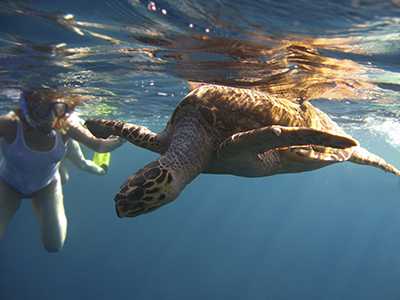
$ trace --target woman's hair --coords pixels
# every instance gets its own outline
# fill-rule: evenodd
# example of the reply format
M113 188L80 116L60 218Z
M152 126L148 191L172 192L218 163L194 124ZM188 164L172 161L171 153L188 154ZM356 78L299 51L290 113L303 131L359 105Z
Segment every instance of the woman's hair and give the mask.
M23 92L23 96L27 102L28 106L34 106L46 103L53 102L57 100L61 100L67 104L70 110L72 110L84 100L84 97L74 93L72 90L60 89L42 88L32 90L28 90Z
M24 115L23 110L33 109L35 107L42 104L45 104L57 101L57 100L62 101L67 104L71 113L75 108L75 107L89 98L86 96L82 96L72 90L62 89L40 88L33 90L28 90L23 92L22 96L25 102L25 107L20 107L15 110L18 114L22 113ZM59 118L56 123L54 128L59 130L60 132L64 134L68 131L69 125L66 118Z

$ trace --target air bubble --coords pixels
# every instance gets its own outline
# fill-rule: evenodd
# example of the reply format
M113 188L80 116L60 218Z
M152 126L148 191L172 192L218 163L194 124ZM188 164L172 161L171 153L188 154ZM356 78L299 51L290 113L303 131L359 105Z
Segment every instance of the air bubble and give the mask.
M156 11L157 9L155 2L151 1L150 1L147 6L147 9L150 11Z

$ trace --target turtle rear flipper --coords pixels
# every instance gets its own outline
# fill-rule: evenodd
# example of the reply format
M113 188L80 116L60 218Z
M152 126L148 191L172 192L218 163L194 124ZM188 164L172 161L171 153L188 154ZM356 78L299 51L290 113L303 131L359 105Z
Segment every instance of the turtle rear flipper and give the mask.
M313 145L309 146L297 146L289 147L281 152L292 160L296 161L307 162L330 163L334 163L347 161L351 158L354 148L342 149Z
M245 152L262 153L268 150L285 147L309 145L315 145L340 149L344 149L358 145L357 141L349 137L309 128L280 126L274 125L235 134L230 137L221 143L219 149L219 154L222 156L236 154Z
M388 163L382 158L370 152L364 148L360 147L356 147L352 154L352 155L349 160L351 162L363 165L367 165L372 166L393 174L397 176L400 176L400 170Z

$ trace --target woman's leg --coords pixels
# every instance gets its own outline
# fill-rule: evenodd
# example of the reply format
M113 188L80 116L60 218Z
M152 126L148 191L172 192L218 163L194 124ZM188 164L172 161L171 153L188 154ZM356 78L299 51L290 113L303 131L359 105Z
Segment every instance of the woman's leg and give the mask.
M4 182L0 179L0 239L3 237L7 226L11 220L16 211L19 207L21 203L21 195L12 189Z
M60 176L62 185L65 185L69 180L69 172L67 168L64 163L64 161L63 160L60 164L59 169Z
M63 199L62 186L60 177L57 171L56 179L51 184L35 194L32 200L33 206L39 221L41 229L42 242L45 248L48 252L57 252L62 249L66 237L67 227L67 220L65 214Z

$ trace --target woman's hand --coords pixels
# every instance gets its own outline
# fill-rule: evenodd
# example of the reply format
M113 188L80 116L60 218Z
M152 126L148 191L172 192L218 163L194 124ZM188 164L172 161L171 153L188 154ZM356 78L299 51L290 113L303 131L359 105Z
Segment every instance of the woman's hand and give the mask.
M125 139L118 137L113 136L106 139L100 138L95 137L88 129L84 127L80 124L70 122L66 133L67 136L83 144L89 148L97 152L103 153L110 152L119 147L125 142Z

